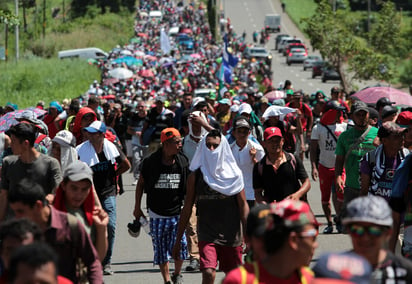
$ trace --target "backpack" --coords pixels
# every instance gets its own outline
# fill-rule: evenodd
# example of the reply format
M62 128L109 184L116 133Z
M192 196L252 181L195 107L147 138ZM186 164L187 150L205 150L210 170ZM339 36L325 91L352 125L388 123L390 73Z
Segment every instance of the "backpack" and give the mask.
M78 279L78 283L84 284L89 283L88 278L88 270L87 266L83 263L82 259L78 257L76 260L76 275ZM79 236L78 219L73 215L69 213L67 213L67 220L69 225L70 231L70 235L71 239L75 244L79 242Z

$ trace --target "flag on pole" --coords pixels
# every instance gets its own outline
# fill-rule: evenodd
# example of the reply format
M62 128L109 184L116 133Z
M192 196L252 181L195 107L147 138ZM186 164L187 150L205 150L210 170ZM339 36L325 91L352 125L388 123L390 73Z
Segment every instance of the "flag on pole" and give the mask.
M160 39L161 49L164 55L169 53L171 49L169 37L167 35L163 27L161 30Z

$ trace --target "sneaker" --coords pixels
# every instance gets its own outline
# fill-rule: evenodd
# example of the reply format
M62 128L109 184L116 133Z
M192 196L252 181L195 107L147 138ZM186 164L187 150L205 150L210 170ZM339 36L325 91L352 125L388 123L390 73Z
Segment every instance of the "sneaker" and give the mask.
M173 274L171 278L173 283L174 284L182 284L183 282L183 276L180 274L177 275Z
M332 234L333 232L333 226L332 224L328 224L327 227L324 228L323 233L324 234Z
M340 221L336 223L336 229L338 233L344 233L344 231L342 223Z
M110 264L106 264L104 267L103 272L104 275L113 275L114 273L111 268L111 265Z
M194 271L199 270L200 267L199 260L195 259L191 259L189 264L186 268L185 270L191 272L189 271Z
M130 185L137 185L138 180L137 179Z

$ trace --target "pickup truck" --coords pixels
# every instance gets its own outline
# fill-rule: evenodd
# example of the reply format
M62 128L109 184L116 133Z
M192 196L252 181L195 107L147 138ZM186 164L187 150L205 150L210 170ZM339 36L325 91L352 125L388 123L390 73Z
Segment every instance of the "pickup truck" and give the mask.
M281 16L277 14L268 14L265 16L264 25L266 32L272 33L275 32L280 32L281 26Z

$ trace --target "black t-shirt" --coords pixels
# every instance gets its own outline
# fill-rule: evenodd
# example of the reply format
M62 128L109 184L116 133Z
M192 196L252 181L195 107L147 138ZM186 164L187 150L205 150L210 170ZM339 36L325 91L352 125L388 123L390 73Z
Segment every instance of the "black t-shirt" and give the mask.
M153 132L151 137L151 141L161 142L160 141L160 135L162 130L169 127L173 127L173 114L171 113L167 113L164 108L164 110L159 114L156 109L156 107L155 107L150 110L150 111L147 117L146 116L146 120L150 126L154 126L156 128Z
M254 166L253 173L253 189L263 189L264 196L267 202L280 201L299 190L300 186L300 182L299 180L308 178L308 176L301 160L296 155L295 158L294 167L293 164L292 154L288 153L285 153L287 161L279 166L276 173L272 165L266 165L266 156L262 158L262 160ZM258 170L260 166L262 170Z
M158 215L165 216L175 216L180 214L184 193L184 189L180 182L182 175L180 167L175 163L169 166L160 163L159 167L160 175L154 186L146 191L147 197L147 204L148 208ZM152 175L154 171L143 164L142 171L143 178L148 175Z
M103 151L98 154L99 163L92 166L91 168L93 172L93 180L94 186L98 196L101 201L110 196L115 196L117 192L116 188L117 186L115 169L115 165L110 162L105 156ZM125 160L125 156L122 151L119 150L120 156L116 158L116 162L120 163Z

